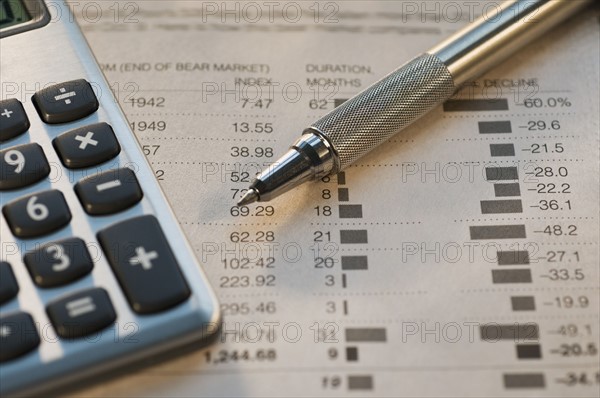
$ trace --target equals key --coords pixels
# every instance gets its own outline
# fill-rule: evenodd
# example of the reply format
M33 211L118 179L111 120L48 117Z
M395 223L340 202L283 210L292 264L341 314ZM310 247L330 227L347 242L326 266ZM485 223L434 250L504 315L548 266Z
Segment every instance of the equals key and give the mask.
M121 169L112 170L88 177L77 183L75 187L75 191L86 212L91 215L106 215L115 213L126 209L138 203L142 199L143 194L134 172L128 168L119 168Z

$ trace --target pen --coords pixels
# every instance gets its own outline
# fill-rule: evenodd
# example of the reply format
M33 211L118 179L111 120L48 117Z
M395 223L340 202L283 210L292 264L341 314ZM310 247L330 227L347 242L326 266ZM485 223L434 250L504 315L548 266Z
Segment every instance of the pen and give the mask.
M491 11L425 53L413 59L341 105L305 129L302 135L280 159L257 176L239 202L239 206L258 201L268 201L302 183L339 172L449 98L466 82L480 75L507 58L514 52L568 18L593 1L589 0L509 0L498 5Z

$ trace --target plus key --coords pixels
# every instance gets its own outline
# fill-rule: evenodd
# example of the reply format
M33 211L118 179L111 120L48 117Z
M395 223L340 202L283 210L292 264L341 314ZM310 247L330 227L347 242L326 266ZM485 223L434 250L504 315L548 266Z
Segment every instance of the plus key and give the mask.
M142 314L157 313L170 308L186 300L190 295L190 290L180 270L174 254L165 237L157 219L153 216L147 215L127 220L111 226L98 233L98 238L104 252L131 306L135 312Z
M0 101L0 142L7 141L24 133L29 129L30 123L21 102L16 99L9 99Z

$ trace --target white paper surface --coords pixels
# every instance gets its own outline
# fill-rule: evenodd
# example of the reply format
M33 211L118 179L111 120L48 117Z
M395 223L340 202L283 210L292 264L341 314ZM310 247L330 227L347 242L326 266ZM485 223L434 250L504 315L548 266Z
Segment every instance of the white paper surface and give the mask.
M505 98L508 110L446 112L440 108L347 170L343 177L306 185L270 203L239 209L233 206L254 175L284 152L304 127L374 81L430 47L496 3L492 2L259 2L138 1L128 2L73 3L83 30L136 133L222 303L225 322L220 344L77 393L81 395L141 396L597 396L599 387L598 158L599 100L599 30L597 13L590 12L556 29L462 91L457 99ZM516 168L517 180L490 181L488 174L491 167ZM471 234L490 234L499 229L473 229L469 227L506 226L500 234L526 237L482 240ZM506 257L523 264L499 265L497 252L528 252ZM483 334L504 331L502 340L484 341ZM500 325L524 328L512 339ZM494 211L510 208L512 213L482 214L483 208ZM513 191L509 198L494 195Z

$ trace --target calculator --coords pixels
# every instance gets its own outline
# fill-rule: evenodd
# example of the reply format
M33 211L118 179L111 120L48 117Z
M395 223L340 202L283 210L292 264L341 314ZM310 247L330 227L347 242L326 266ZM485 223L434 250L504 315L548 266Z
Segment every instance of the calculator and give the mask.
M97 379L102 374L126 374L122 369L142 360L190 350L209 344L219 332L220 316L218 303L143 153L67 5L63 1L21 0L0 0L0 238L0 396L57 391Z

